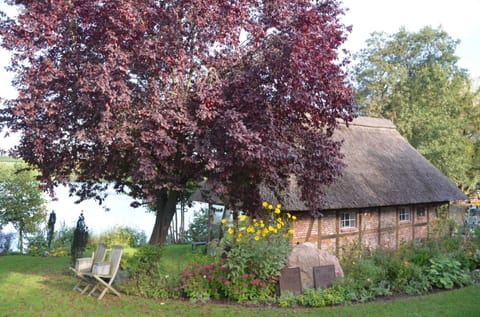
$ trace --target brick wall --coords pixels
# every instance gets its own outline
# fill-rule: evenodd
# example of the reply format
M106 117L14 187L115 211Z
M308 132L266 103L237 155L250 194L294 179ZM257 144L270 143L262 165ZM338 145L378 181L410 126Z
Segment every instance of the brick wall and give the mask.
M411 208L410 220L404 221L399 221L399 207L391 207L373 208L357 210L348 210L348 212L355 212L356 218L356 227L352 228L341 228L340 223L340 216L343 211L328 211L324 212L324 216L318 219L312 218L308 212L296 213L297 221L295 222L294 233L292 240L293 244L301 243L307 241L316 244L320 249L339 254L343 248L350 246L355 243L360 243L365 248L369 248L373 249L378 247L397 248L403 242L409 243L416 239L427 238L428 226L436 217L436 212L437 206L433 205L428 206L405 206Z

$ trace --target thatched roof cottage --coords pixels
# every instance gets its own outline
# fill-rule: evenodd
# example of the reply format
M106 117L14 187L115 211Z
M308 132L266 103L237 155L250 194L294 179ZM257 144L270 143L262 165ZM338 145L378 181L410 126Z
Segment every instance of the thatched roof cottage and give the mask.
M360 242L365 247L374 248L380 246L397 248L402 240L407 242L426 237L429 225L437 216L440 207L452 201L463 200L467 198L453 183L409 144L399 133L391 121L385 119L358 117L348 126L342 125L335 131L335 138L345 140L341 150L345 155L344 161L346 165L340 178L332 185L325 188L325 203L322 211L323 215L316 219L311 216L308 209L300 199L299 190L293 185L282 198L283 209L295 213L298 218L292 243L309 241L317 244L319 248L333 252L337 252L344 246L354 240ZM277 201L270 193L264 193L265 199L271 201ZM199 198L198 192L194 197Z

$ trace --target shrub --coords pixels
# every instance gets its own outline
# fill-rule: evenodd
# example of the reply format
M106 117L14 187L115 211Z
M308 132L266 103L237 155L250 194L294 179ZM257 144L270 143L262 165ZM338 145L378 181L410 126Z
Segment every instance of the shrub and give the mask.
M293 293L289 291L284 291L277 299L277 304L281 307L295 307L296 305L297 300L297 296Z
M43 232L40 231L35 234L31 236L26 237L27 243L27 255L32 256L36 256L41 255L45 252L46 252L48 248L48 244Z
M119 227L121 226L116 226L104 232L97 238L99 242L103 242L110 246L115 245L120 245L127 246L135 248L146 244L147 237L144 231L131 228L127 226Z
M0 254L5 254L9 252L10 251L12 242L15 237L15 235L13 232L7 233L2 232L4 231L0 231Z
M72 264L74 264L76 259L82 256L83 252L84 252L87 245L89 235L88 233L88 229L85 223L84 218L83 211L79 217L76 227L73 232L73 236L71 248L71 252Z
M263 218L249 218L245 215L238 215L238 222L228 223L223 219L225 233L222 242L228 251L225 264L228 269L228 273L230 281L236 281L241 279L244 274L252 274L266 285L273 284L284 266L288 255L290 251L290 238L294 231L290 227L290 221L294 220L294 216L292 216L288 213L282 213L281 209L281 205L277 205L275 210L271 204L263 202Z
M215 263L201 264L198 263L187 266L181 273L181 287L187 297L194 301L207 301L212 298L219 299L217 298L226 297L226 290L230 283L227 277L225 266L220 265L220 263Z
M179 280L174 276L167 275L161 267L160 261L162 253L161 247L157 245L150 245L146 244L139 247L139 248L132 258L130 258L128 263L130 271L130 277L128 281L122 285L122 290L130 294L140 295L150 298L169 298L178 296L179 288Z
M461 267L461 263L454 259L447 257L438 257L430 260L430 267L426 269L426 273L433 286L440 288L450 289L456 286L463 286L471 284L472 280L471 276L465 272Z
M332 306L342 304L346 302L345 293L344 287L340 284L336 284L330 288L322 289L308 289L302 294L297 296L296 303L303 306L316 307Z
M237 301L264 301L270 299L275 293L276 283L280 270L284 267L287 256L290 250L290 238L294 231L289 228L290 221L295 220L293 216L287 213L282 213L278 204L276 208L264 201L263 218L249 218L245 215L239 215L235 222L229 222L222 220L223 228L225 232L220 243L220 249L225 251L217 262L204 264L199 263L186 267L182 273L182 288L186 296L192 300L199 300L203 301L213 298L226 298Z
M242 276L236 278L231 276L229 278L230 283L225 286L225 293L227 298L240 302L247 301L265 301L272 297L275 291L275 287L276 285L275 280L272 279L266 282L261 279L253 273L243 273Z
M75 228L71 227L67 227L64 222L62 222L58 231L54 234L54 238L51 244L50 255L55 256L66 256L70 254L70 248L73 242L73 236Z

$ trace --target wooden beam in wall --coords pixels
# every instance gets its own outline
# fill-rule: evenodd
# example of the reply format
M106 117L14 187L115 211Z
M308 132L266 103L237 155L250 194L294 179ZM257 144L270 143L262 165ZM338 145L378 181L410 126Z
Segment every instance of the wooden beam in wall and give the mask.
M310 238L313 227L313 226L315 219L314 217L311 217L311 222L309 224L309 228L308 228L306 237L305 242L308 242Z
M358 223L358 238L360 245L363 245L363 240L362 242L363 237L362 230L362 211L360 210L355 214L357 215Z
M396 207L396 218L395 222L396 224L395 228L396 244L396 249L398 249L399 245L399 207Z
M412 212L411 221L412 238L412 243L415 239L415 228L416 212L416 206L414 210L413 208L413 206L411 212Z
M336 234L337 236L335 240L335 251L338 256L339 252L339 244L340 226L340 211L337 210L336 213L336 224L335 226L336 230Z
M319 249L321 249L322 235L322 229L321 231L322 225L322 216L319 216L318 219L318 230L317 247Z
M378 218L378 227L377 232L378 230L377 241L377 247L381 246L381 232L382 228L381 223L381 208L379 207L377 208Z

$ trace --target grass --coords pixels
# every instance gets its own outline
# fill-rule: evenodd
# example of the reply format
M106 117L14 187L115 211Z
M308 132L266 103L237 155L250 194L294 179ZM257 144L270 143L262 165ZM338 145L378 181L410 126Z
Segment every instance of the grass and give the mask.
M237 305L191 303L187 301L173 300L153 300L130 296L116 297L108 294L102 301L71 291L76 279L68 271L69 257L33 257L18 255L0 256L0 316L223 316L316 316L459 316L478 316L480 309L480 285L418 297L339 307L330 307L318 309L307 309L303 308L287 309L272 307L252 307ZM191 254L189 245L166 247L163 255L166 260L165 267L173 271L194 259L186 254Z

